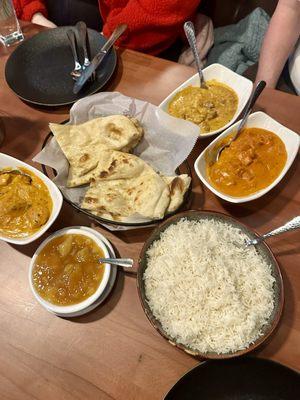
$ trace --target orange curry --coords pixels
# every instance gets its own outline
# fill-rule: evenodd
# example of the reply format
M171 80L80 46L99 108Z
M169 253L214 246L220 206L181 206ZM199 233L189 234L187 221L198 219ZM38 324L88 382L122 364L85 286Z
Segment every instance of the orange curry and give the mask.
M104 270L104 265L99 263L97 259L105 257L102 249L90 238L84 235L76 234L66 234L59 237L52 239L44 248L38 256L35 262L32 273L33 283L36 290L43 299L53 304L64 306L75 304L80 302L86 299L95 293L103 278Z
M53 208L51 196L47 187L42 180L29 170L25 168L19 167L17 171L10 168L6 168L0 171L0 231L3 235L11 237L27 237L33 234L42 228L46 223L50 217Z
M249 195L267 187L278 177L286 162L287 156L285 145L277 135L270 131L258 128L246 128L241 133L237 139L228 147L223 150L218 161L213 164L207 163L207 174L213 186L222 193L236 197L240 197Z

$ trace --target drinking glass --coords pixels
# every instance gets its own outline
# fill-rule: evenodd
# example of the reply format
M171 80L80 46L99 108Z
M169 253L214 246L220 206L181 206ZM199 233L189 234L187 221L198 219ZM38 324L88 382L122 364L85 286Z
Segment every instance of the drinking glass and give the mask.
M13 4L12 0L0 0L0 41L6 46L10 46L23 40L24 38L23 34L20 27L16 14Z

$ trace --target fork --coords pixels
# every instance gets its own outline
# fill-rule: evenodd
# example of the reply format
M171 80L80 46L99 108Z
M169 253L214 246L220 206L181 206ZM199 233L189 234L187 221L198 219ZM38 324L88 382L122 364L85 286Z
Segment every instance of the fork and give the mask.
M89 56L90 50L88 45L89 45L86 22L80 21L79 21L76 25L79 35L84 55L84 60L82 69L84 70L86 67L90 65L90 60ZM90 79L91 81L95 81L96 77L96 73L94 72L91 77Z
M81 72L83 68L79 61L77 49L76 38L74 31L71 29L70 28L67 32L67 36L69 40L71 47L72 52L74 60L74 68L70 73L74 80L78 79L81 75Z
M87 28L86 24L82 21L78 21L80 22L77 22L76 27L78 31L81 44L83 50L84 60L83 65L83 69L89 65L90 65L90 61L87 48Z

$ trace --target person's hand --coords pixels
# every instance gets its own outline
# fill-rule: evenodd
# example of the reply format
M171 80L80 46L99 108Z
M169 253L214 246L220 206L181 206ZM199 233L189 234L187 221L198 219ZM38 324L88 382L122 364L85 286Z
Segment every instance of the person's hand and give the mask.
M39 12L35 14L34 14L31 21L32 23L40 25L51 28L53 28L58 27L55 24L46 18L40 13Z

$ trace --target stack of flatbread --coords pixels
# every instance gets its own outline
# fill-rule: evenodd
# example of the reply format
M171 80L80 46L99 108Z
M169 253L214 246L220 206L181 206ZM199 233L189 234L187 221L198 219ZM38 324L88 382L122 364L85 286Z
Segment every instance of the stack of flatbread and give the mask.
M133 216L149 220L160 219L165 215L174 211L182 204L185 195L192 179L187 175L166 177L156 172L153 168L140 158L129 153L140 141L143 136L143 129L136 120L122 115L113 115L92 120L80 125L68 125L50 124L50 128L70 164L67 186L72 188L89 183L89 187L81 203L81 207L100 217L116 221L132 221Z
M70 166L67 184L68 187L75 187L89 183L92 175L92 171L96 168L101 157L102 151L107 149L128 152L132 150L140 141L143 135L143 131L137 120L120 115L101 117L79 125L63 125L50 123L49 126L57 141L69 162Z

